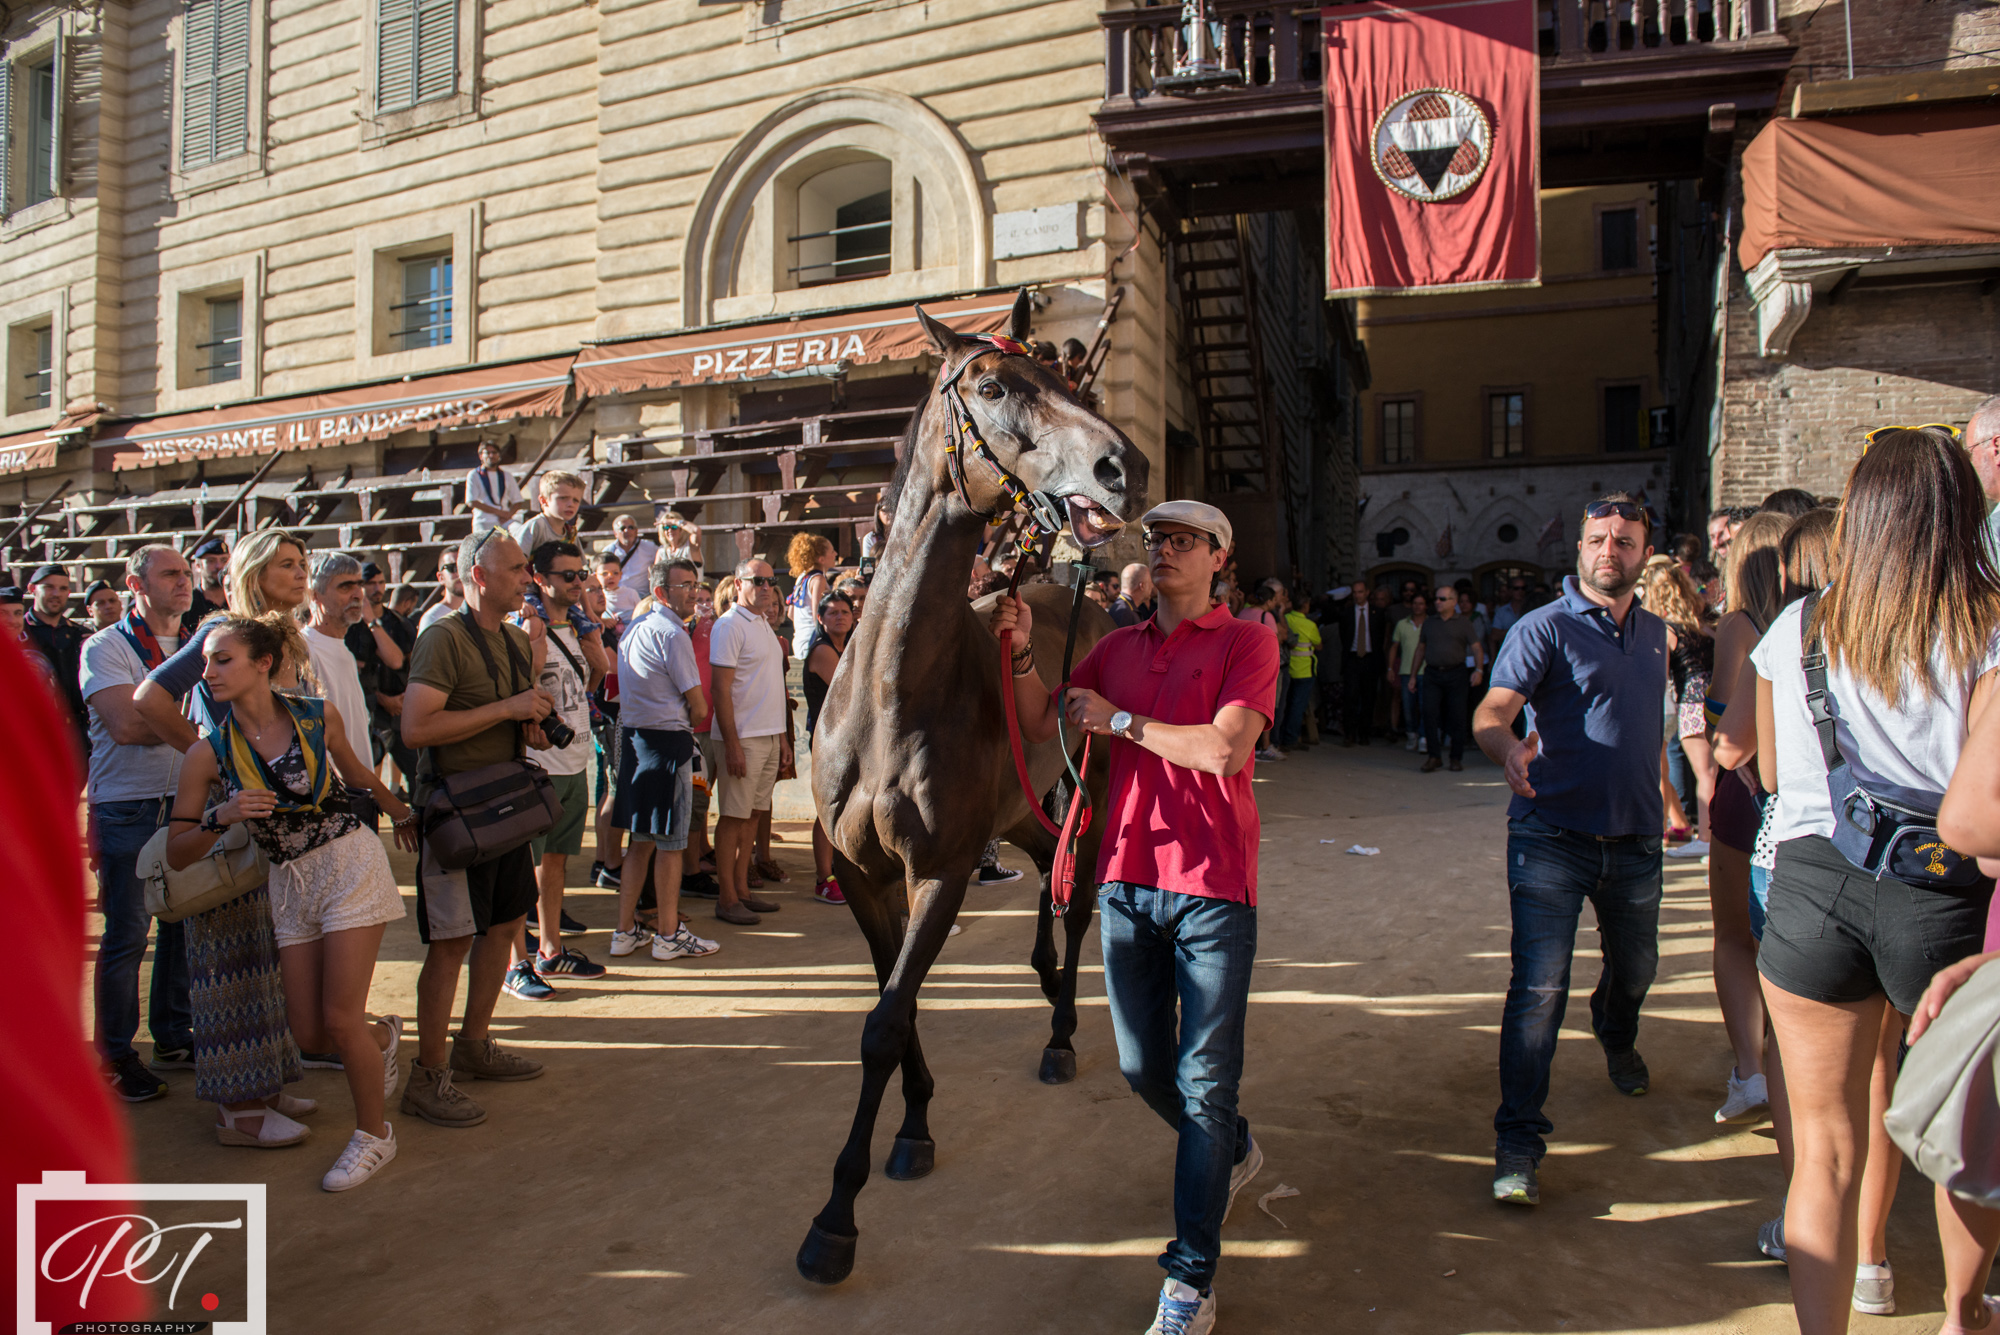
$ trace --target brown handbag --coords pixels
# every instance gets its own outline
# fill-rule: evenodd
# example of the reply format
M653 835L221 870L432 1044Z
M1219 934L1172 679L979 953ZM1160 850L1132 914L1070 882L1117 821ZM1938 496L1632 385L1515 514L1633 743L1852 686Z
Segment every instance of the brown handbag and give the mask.
M443 870L459 870L494 860L548 833L561 816L561 806L547 772L525 757L525 739L516 728L517 758L449 776L438 777L423 810L422 836L431 859ZM491 654L469 608L462 610L466 626L493 680L497 698L508 698ZM511 681L517 682L525 671L512 640L507 640ZM429 751L431 772L436 777L437 760L434 748Z

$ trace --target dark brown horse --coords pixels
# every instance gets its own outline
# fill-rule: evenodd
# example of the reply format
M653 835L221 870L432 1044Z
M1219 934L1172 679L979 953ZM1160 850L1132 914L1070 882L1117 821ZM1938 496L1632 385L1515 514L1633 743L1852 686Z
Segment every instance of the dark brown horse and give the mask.
M1028 357L959 337L918 309L917 315L942 362L937 391L913 419L898 469L892 526L863 617L843 655L816 728L812 776L820 820L834 846L837 877L870 948L882 995L863 1026L863 1087L852 1129L835 1166L833 1192L797 1254L806 1279L836 1284L852 1270L858 1234L852 1207L869 1174L872 1133L886 1085L900 1065L906 1113L885 1171L893 1179L921 1178L935 1162L926 1110L934 1088L915 1030L917 994L947 935L987 841L1001 835L1027 850L1047 876L1056 840L1045 832L1020 789L1010 756L1000 652L983 614L966 601L969 572L990 515L1011 503L1000 468L1020 487L1062 503L1077 541L1094 547L1142 512L1148 462L1123 434L1081 404L1063 382ZM1074 1078L1075 972L1093 901L1097 830L1079 848L1077 893L1063 921L1067 946L1058 970L1046 887L1031 961L1055 1010L1040 1076L1051 1084ZM1042 583L1021 590L1034 610L1035 662L1046 686L1057 686L1071 604L1070 590ZM1059 742L1027 747L1031 782L1045 794L1065 769ZM1075 631L1077 660L1113 626L1105 612L1085 602ZM963 491L954 483L947 445L985 440L994 460L965 456ZM1013 337L1025 338L1029 308L1025 291L1014 306ZM1098 811L1103 811L1103 766L1093 765Z

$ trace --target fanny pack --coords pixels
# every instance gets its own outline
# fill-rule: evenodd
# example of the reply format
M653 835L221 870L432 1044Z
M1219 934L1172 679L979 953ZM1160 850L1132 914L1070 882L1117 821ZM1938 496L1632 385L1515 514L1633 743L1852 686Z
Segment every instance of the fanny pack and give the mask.
M561 807L546 770L525 758L525 741L516 727L516 759L437 779L423 812L422 833L429 854L441 870L459 870L492 861L546 834L561 816ZM470 608L460 612L495 687L498 700L510 695L501 684L498 669ZM527 672L512 641L507 639L511 680L516 683ZM429 751L432 773L438 772L435 749Z
M1880 879L1886 876L1914 885L1930 887L1968 887L1982 880L1976 860L1949 847L1940 837L1935 823L1943 794L1872 781L1864 787L1839 749L1826 675L1827 658L1817 635L1811 637L1802 656L1808 710L1820 743L1834 820L1831 843L1853 866ZM1805 599L1801 620L1802 634L1809 625L1820 594L1816 592Z

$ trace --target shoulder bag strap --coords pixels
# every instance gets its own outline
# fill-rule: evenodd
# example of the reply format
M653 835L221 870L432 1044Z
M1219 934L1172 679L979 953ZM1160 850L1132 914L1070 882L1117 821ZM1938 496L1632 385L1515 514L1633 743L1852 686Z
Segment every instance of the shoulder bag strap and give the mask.
M1837 745L1835 735L1835 717L1831 710L1826 678L1827 659L1819 636L1809 630L1820 595L1816 590L1805 598L1801 611L1802 664L1806 685L1806 705L1819 741L1825 766L1829 773L1844 762Z
M505 635L505 623L500 631L509 655L509 682L517 688L510 693L501 683L498 668L470 607L461 608L459 614L481 657L496 690L496 699L505 699L525 688L519 685L521 678L529 675L527 665L520 661L520 652L511 639ZM517 758L525 756L526 745L523 730L517 725L515 729Z
M551 624L547 638L550 643L561 652L563 656L576 672L580 685L587 690L589 683L589 674L584 665L569 650L555 633L555 627Z

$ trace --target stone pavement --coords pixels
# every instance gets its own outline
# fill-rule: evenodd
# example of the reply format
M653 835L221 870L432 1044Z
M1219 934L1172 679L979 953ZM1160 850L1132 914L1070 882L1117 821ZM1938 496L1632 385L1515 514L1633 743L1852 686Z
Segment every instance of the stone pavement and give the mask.
M922 1039L936 1075L937 1172L918 1183L889 1182L878 1171L901 1110L893 1082L876 1138L878 1170L859 1200L859 1265L847 1284L822 1290L797 1278L791 1257L825 1194L858 1088L857 1046L874 984L848 914L812 902L804 828L784 827L782 910L751 931L695 919L725 946L705 967L634 957L547 1005L501 1000L497 1035L549 1065L543 1080L468 1088L491 1112L484 1126L453 1132L394 1114L401 1156L363 1189L332 1197L316 1187L351 1126L338 1073L310 1072L299 1090L324 1103L306 1145L270 1153L217 1146L185 1072L168 1098L130 1110L146 1180L269 1182L273 1330L594 1331L1143 1331L1161 1275L1153 1260L1170 1229L1172 1134L1130 1095L1118 1073L1092 933L1076 1082L1051 1089L1034 1080L1048 1016L1028 968L1035 881L969 894L960 924L922 997ZM1226 1225L1219 1330L1233 1332L1695 1332L1746 1335L1793 1331L1783 1269L1755 1253L1755 1227L1775 1212L1780 1187L1769 1128L1718 1128L1711 1120L1730 1061L1709 981L1705 873L1669 863L1661 972L1641 1033L1654 1091L1635 1101L1613 1090L1586 1025L1596 934L1585 926L1549 1110L1557 1127L1537 1211L1510 1210L1488 1200L1496 1037L1509 945L1502 869L1505 790L1495 769L1475 757L1463 774L1422 775L1402 748L1321 748L1257 773L1265 823L1261 932L1242 1100L1269 1161ZM1924 1335L1938 1328L1942 1279L1924 1183L1907 1174L1890 1234L1904 1316L1855 1319L1855 1331ZM390 927L372 1001L409 1016L420 949L409 919ZM613 896L578 890L571 911L596 929L579 944L602 962ZM1255 1198L1283 1184L1299 1192L1261 1212Z

